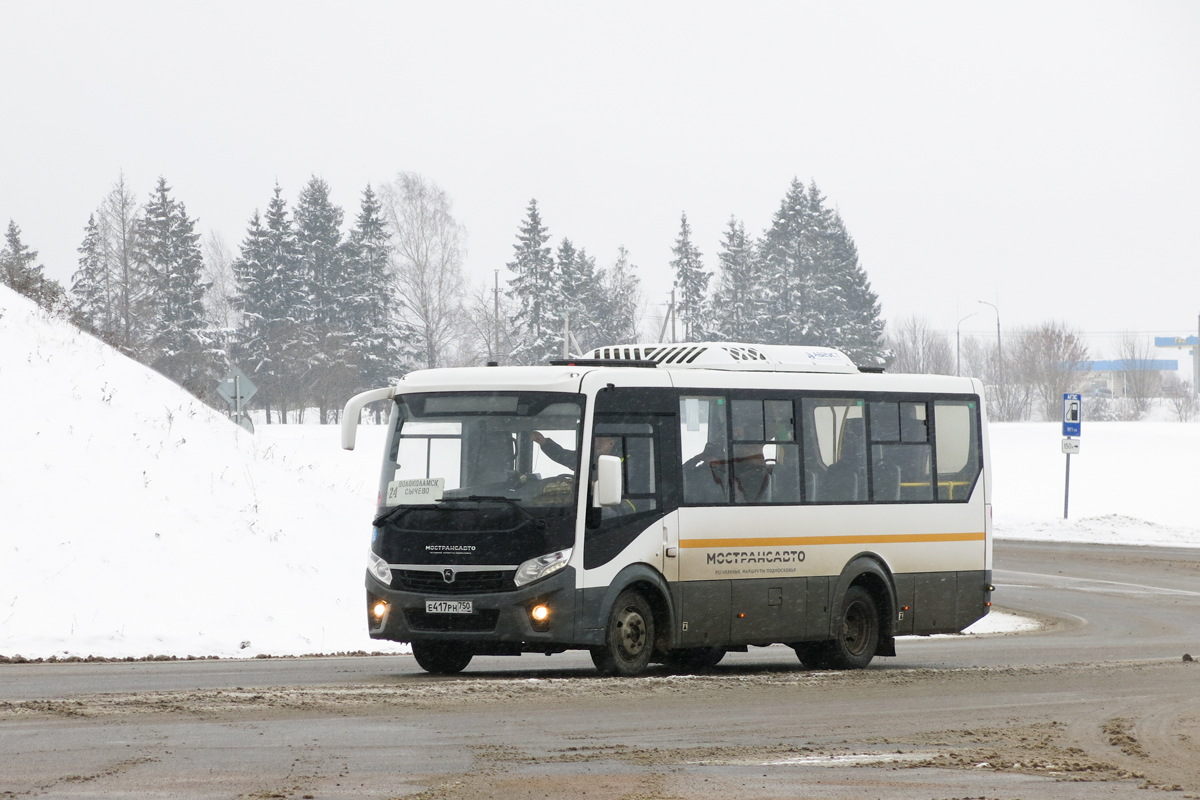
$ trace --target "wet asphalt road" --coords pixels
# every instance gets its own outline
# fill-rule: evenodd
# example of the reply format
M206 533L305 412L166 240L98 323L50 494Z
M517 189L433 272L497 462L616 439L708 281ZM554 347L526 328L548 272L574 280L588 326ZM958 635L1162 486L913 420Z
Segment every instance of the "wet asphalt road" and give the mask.
M421 672L409 657L390 657L86 664L0 665L0 796L110 797L589 797L1124 797L1144 785L1200 796L1200 664L1182 662L1183 652L1200 657L1200 550L996 542L996 606L1045 618L1049 627L1037 633L983 637L939 637L900 640L897 658L877 659L865 673L815 673L802 669L787 647L753 648L701 676L678 676L656 667L645 680L598 679L584 653L477 658L462 676L436 679Z

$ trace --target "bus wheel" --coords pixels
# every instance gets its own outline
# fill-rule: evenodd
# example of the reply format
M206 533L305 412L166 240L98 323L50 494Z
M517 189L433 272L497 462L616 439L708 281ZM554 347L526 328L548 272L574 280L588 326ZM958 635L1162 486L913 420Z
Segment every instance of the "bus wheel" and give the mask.
M870 663L878 646L880 632L878 612L870 594L863 586L851 586L847 591L843 601L837 636L833 641L826 643L825 655L827 668L840 669L863 669Z
M591 649L592 660L599 671L604 675L634 676L644 671L650 662L655 636L652 609L643 596L635 590L626 590L619 595L611 610L605 631L605 644Z
M802 642L790 645L797 655L802 665L811 669L823 669L828 667L829 642Z
M726 652L723 647L700 647L696 648L683 648L671 650L667 655L666 662L671 667L686 671L708 669L717 665L723 658Z
M413 654L419 666L426 671L435 674L452 674L460 672L469 664L473 657L473 653L470 647L462 643L456 642L441 642L420 641L412 642Z

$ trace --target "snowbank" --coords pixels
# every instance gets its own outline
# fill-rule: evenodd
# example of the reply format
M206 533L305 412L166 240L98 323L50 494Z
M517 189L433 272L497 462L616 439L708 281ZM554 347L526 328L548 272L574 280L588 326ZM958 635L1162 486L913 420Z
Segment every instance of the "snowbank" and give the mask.
M1061 451L1061 423L996 423L990 426L995 534L999 538L1102 543L1200 547L1200 510L1196 507L1200 491L1200 424L1161 422L1088 422L1085 409L1080 454L1071 458L1069 520L1063 521L1065 458Z
M251 436L161 377L0 286L0 415L6 420L0 464L0 654L34 656L250 655L399 649L374 642L365 634L365 600L362 586L380 443L377 431L363 430L361 450L341 451L333 427L315 428L299 447L290 431Z

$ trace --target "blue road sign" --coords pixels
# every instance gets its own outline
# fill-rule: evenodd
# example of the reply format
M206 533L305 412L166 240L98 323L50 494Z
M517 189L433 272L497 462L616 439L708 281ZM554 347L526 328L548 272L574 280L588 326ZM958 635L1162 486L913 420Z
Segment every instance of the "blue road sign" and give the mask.
M1081 437L1082 407L1081 395L1076 393L1064 393L1063 398L1063 437Z

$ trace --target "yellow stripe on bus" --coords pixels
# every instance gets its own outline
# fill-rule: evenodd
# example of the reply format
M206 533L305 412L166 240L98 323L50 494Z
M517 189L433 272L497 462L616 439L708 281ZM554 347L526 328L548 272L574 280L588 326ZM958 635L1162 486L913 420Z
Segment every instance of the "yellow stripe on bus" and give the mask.
M715 539L681 539L678 544L684 548L713 548L758 547L836 544L875 544L968 541L984 541L987 535L983 532L968 532L966 533L935 533L907 534L887 536L855 536L851 535L798 537Z

